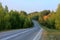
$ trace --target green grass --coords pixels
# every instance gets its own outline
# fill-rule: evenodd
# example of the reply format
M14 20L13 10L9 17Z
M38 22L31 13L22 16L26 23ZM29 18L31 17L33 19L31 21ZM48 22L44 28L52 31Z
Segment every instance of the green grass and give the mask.
M60 30L52 29L50 29L44 26L40 26L44 29L43 38L42 36L43 40L60 40Z

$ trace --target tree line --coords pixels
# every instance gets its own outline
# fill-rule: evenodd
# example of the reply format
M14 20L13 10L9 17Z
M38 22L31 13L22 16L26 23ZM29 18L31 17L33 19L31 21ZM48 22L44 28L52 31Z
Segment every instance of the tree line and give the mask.
M21 11L19 12L15 10L16 11L12 10L9 11L7 6L3 7L1 3L0 4L0 31L3 30L18 29L25 28L29 28L33 26L32 20L28 17L28 15L25 11Z
M56 11L45 10L38 12L34 12L30 14L29 13L29 17L36 20L42 25L45 27L46 27L50 29L55 29L60 30L60 4L59 4Z

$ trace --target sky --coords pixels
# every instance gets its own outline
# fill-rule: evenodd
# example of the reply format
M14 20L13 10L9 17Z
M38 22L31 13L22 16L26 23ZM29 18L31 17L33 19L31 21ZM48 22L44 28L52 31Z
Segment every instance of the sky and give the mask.
M3 8L6 4L7 5L9 10L13 10L11 9L21 11L26 11L28 13L36 11L48 10L52 10L50 11L55 10L56 10L57 7L60 2L60 0L0 0L1 4L2 2Z

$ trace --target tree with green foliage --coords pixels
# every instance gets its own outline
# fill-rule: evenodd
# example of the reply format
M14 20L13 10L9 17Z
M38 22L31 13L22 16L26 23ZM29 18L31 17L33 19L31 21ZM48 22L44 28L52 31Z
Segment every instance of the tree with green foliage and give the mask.
M42 16L48 15L50 12L50 10L43 10L41 13Z
M4 30L17 29L24 28L28 28L32 27L33 23L32 25L32 20L30 19L25 11L21 11L20 13L17 11L13 11L12 9L9 13L8 7L6 5L4 9L1 3L0 4L0 30Z
M55 18L55 23L56 29L60 29L60 4L59 4L57 9L55 17L56 19Z
M16 11L11 10L10 13L10 22L12 27L10 28L14 29L18 28L20 25L19 26L20 22L20 16L18 12Z
M26 18L24 24L24 28L27 28L32 27L33 24L31 19L30 18Z
M8 9L7 4L4 9L5 14L8 13Z
M0 30L2 30L4 25L4 20L3 22L4 18L4 9L1 3L0 4Z
M11 29L10 17L11 16L7 13L4 17L4 29L6 30Z
M26 15L28 14L24 11L20 11L20 14L22 15Z
M49 15L46 21L46 26L51 29L55 29L55 14L56 13L52 12L51 11L50 16Z

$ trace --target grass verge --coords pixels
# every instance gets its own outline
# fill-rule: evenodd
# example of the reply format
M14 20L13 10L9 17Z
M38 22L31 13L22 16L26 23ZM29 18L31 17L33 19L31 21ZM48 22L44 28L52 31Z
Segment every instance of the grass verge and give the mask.
M42 26L43 30L44 30L43 33L41 40L60 40L60 30L50 29L49 29L46 27Z

